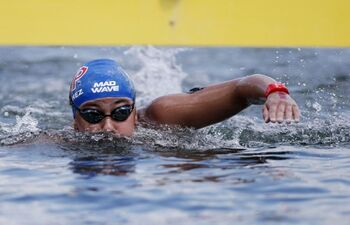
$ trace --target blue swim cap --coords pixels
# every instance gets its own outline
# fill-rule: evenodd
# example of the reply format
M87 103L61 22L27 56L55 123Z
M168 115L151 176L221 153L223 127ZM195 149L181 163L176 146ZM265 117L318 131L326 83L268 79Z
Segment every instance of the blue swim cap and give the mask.
M115 61L108 59L98 59L89 62L83 65L78 71L74 77L71 84L70 91L70 96L71 104L74 104L74 106L79 108L85 102L102 98L111 97L123 97L128 98L134 101L136 95L133 83L132 82L127 74Z

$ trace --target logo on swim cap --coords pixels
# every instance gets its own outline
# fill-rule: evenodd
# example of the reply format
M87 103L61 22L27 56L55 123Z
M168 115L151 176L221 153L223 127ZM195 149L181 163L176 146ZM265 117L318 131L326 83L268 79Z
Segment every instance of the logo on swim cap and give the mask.
M88 67L86 66L82 66L77 72L75 75L71 84L71 91L74 91L76 88L76 83L79 79L85 75L88 70Z
M75 105L76 107L80 107L85 102L103 98L112 97L117 97L128 98L135 102L136 93L132 82L127 74L115 61L108 59L99 59L88 62L80 68L73 78L71 85L70 95L71 103Z

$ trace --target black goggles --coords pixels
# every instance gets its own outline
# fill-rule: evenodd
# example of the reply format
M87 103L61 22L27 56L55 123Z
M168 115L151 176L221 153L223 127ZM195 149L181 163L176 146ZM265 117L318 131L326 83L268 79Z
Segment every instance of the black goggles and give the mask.
M105 114L99 110L95 109L88 108L84 109L80 109L73 104L72 105L79 113L82 118L89 123L94 124L100 123L105 117L110 117L115 121L121 122L127 120L134 108L134 104L130 105L124 105L116 108L112 110L111 114Z

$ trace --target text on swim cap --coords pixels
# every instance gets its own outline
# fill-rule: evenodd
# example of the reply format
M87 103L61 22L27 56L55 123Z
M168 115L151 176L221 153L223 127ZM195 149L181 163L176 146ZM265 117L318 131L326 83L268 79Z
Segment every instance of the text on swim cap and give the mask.
M79 90L75 92L72 96L72 100L74 100L85 93L82 91L84 90L80 89Z
M98 82L94 83L93 88L91 88L91 91L94 93L110 92L114 92L119 91L119 85L117 85L116 81L106 81L104 82Z

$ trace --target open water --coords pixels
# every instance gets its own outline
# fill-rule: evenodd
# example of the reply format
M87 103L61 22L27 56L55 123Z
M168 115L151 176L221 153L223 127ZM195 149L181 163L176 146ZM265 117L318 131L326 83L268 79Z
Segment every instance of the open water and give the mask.
M97 225L108 224L268 224L350 224L350 49L262 48L221 48L87 47L0 47L0 224L8 225L75 224ZM68 104L68 91L70 80L82 63L100 57L117 59L135 81L138 94L137 106L141 106L161 95L185 91L195 86L202 86L255 73L267 74L282 82L286 82L293 96L299 104L303 118L299 124L265 124L262 119L261 106L252 106L240 114L222 123L198 130L164 127L159 130L140 127L132 139L119 139L107 134L82 134L73 131L71 110Z

